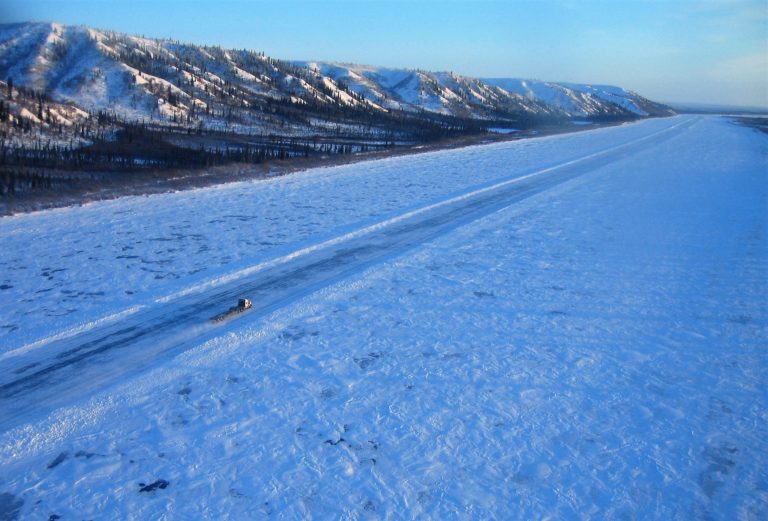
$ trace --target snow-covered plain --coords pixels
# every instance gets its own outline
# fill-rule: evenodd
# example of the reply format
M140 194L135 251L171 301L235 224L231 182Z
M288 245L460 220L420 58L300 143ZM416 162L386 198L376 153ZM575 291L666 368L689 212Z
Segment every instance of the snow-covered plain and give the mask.
M87 398L0 433L0 518L207 519L765 519L768 515L768 429L766 378L768 266L768 137L719 118L679 117L556 137L469 148L314 171L269 181L109 202L0 219L0 286L3 359L35 349L44 354L46 337L114 313L153 305L162 297L454 196L641 140L648 145L604 156L589 172L330 285L266 315L245 315L196 347Z
M145 305L192 284L216 278L385 219L501 179L517 177L640 139L680 123L679 119L661 119L592 132L393 158L373 162L311 171L265 182L231 184L197 191L129 198L0 219L0 236L5 247L0 250L0 353L117 312Z

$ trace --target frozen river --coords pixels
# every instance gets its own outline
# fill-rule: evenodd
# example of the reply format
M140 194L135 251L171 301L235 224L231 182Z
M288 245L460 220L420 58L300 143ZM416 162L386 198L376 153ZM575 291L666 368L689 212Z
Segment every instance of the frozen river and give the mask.
M768 137L722 118L685 116L575 134L419 155L308 172L277 180L117 201L0 219L1 302L0 491L0 517L35 519L51 516L138 519L344 518L349 519L763 519L768 515L766 357L768 270ZM144 338L78 360L86 342L119 340L114 331L130 327L150 329ZM206 321L243 292L255 295L256 309L214 328ZM158 337L151 324L174 324Z

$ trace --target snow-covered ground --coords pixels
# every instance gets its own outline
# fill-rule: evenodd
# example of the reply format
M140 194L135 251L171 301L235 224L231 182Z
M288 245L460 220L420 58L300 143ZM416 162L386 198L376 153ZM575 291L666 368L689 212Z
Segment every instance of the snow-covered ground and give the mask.
M768 515L768 428L765 342L768 331L768 137L718 118L679 117L556 137L441 152L313 171L271 181L116 201L0 219L0 282L3 359L47 346L25 344L120 311L156 306L161 297L409 212L468 192L568 163L590 166L583 174L334 283L267 314L244 315L192 349L74 403L0 434L0 518L208 519L765 519Z
M592 132L422 154L334 168L307 171L286 178L226 185L197 191L129 198L0 219L0 236L5 247L0 252L0 353L105 316L146 304L195 283L213 279L471 189L577 159L611 147L629 143L681 123L685 118L652 120Z

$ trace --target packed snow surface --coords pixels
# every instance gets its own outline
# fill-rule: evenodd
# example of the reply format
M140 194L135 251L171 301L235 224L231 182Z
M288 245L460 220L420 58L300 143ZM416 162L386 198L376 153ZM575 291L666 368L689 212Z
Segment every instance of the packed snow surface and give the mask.
M46 358L46 349L80 331L94 330L173 301L174 294L199 292L258 274L263 264L319 254L329 242L341 246L354 237L387 233L397 221L425 225L433 209L567 171L574 175L490 213L322 285L273 310L239 316L191 346L72 402L6 427L0 438L0 518L207 519L764 519L768 517L766 354L768 274L768 137L723 119L685 116L547 138L495 144L311 171L285 178L172 194L133 198L0 219L0 288L1 364L20 357Z

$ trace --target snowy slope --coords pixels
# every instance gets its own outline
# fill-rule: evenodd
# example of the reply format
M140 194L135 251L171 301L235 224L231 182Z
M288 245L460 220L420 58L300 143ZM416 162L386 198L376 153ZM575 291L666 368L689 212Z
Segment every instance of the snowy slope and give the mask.
M316 62L296 62L299 64L343 83L351 89L384 106L408 110L426 110L454 115L481 114L487 117L493 114L506 111L539 114L552 114L582 117L630 114L635 116L668 115L672 113L667 107L652 102L634 93L616 86L598 86L503 78L489 79L477 79L446 72L438 73L347 64Z
M496 86L509 92L521 95L528 99L536 100L546 105L559 108L570 115L588 117L608 113L620 113L624 110L639 116L658 115L667 115L669 111L667 107L650 101L633 92L615 86L544 82L536 80L508 79L503 78L484 78L483 82Z
M399 192L410 185L423 185L430 195L416 206L469 192L468 173L490 172L481 185L593 156L584 174L338 281L268 314L244 316L184 353L80 401L6 431L0 439L0 515L12 519L87 517L119 519L407 519L764 519L768 514L764 490L768 431L764 383L768 254L764 215L768 199L766 135L718 119L684 117L533 141L522 141L316 171L272 182L94 204L82 207L0 219L3 240L27 241L13 265L56 260L73 272L82 264L77 249L101 259L113 224L145 223L170 234L217 236L225 206L241 206L253 197L254 216L275 217L271 230L294 249L307 244L291 236L293 228L327 222L332 236L413 208ZM46 225L57 222L69 229L75 257L46 252ZM115 252L128 244L140 252L172 249L186 238L149 247L146 234L118 235ZM196 254L215 262L246 246L204 239ZM359 214L348 218L342 199L320 204L323 194L348 190L357 185ZM132 287L131 270L105 264L113 285ZM158 279L167 291L188 286L188 276ZM366 199L367 179L379 184L376 198ZM610 151L631 141L637 144L619 155ZM157 269L185 262L182 254Z
M275 103L300 104L312 99L324 104L358 105L362 102L355 99L336 100L323 80L314 81L311 75L290 65L251 51L229 51L162 40L153 40L79 26L63 26L56 24L29 23L0 26L0 76L13 79L15 85L47 93L59 102L71 102L90 112L108 111L130 120L154 120L196 125L200 122L215 128L237 123L266 131L278 125L260 104ZM290 133L292 128L282 125L282 133Z
M457 116L488 117L505 113L514 113L548 115L563 114L562 107L551 104L545 99L524 96L519 93L498 88L481 80L462 76L452 73L383 68L363 65L315 62L297 62L298 64L326 75L386 107L412 111L424 110Z
M0 79L12 78L16 85L47 93L57 102L72 103L89 112L106 111L127 119L168 122L183 126L236 129L241 132L279 133L283 135L298 135L308 130L307 117L334 120L327 113L354 119L364 113L376 118L394 109L407 111L413 117L422 111L461 118L488 119L523 117L615 116L626 117L672 114L669 110L616 87L571 86L539 83L536 88L522 88L520 80L482 80L446 73L315 62L284 62L253 51L233 50L138 37L80 26L38 23L0 25Z

